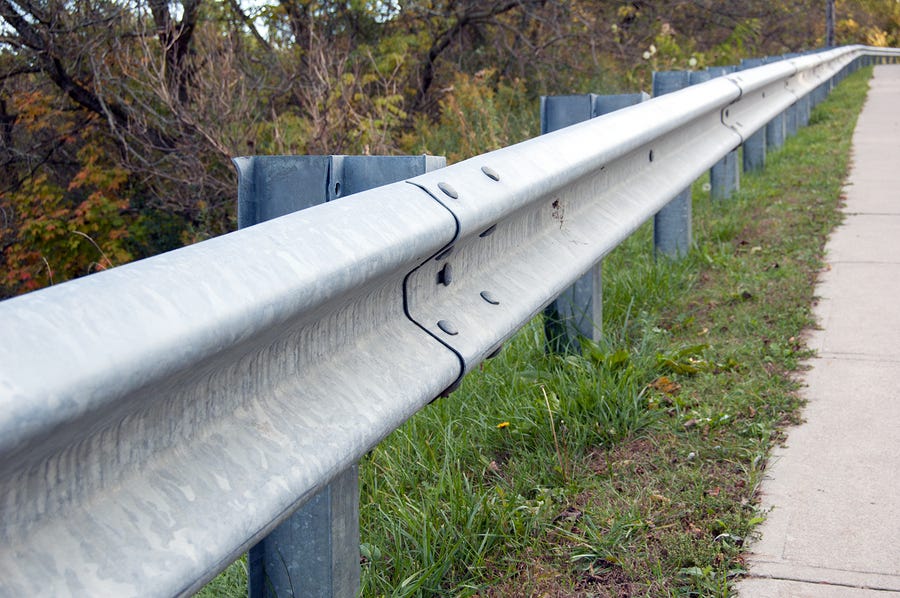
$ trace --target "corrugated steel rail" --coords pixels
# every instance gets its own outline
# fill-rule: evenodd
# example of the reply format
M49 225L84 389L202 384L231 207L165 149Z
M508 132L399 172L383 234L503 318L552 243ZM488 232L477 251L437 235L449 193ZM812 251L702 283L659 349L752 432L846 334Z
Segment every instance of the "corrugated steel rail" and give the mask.
M556 296L706 170L778 114L867 55L898 55L892 51L854 46L795 58L732 74L396 184L384 186L194 245L0 303L0 595L184 595L195 591L394 429L485 359Z

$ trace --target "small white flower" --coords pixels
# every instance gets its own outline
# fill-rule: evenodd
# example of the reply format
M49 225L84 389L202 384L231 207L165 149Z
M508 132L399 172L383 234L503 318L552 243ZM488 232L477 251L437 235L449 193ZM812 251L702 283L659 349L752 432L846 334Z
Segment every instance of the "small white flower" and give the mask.
M657 53L657 47L656 49L655 45L651 44L649 48L650 54L653 55Z
M696 58L695 57L691 57L688 63L690 67L694 67L696 66L698 62Z
M643 54L643 58L648 61L651 56L651 53L648 51L644 51Z
M618 31L618 27L615 23L611 25L611 29L613 32L617 32Z

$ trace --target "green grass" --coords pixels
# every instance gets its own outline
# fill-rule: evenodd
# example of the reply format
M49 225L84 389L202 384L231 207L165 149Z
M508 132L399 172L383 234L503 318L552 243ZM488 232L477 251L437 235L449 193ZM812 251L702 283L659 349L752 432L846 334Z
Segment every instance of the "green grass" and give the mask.
M742 544L762 518L755 507L755 493L770 447L781 438L783 426L798 420L795 373L807 354L801 332L811 324L810 308L826 235L836 223L852 130L867 89L868 69L847 79L813 114L812 122L769 159L765 172L742 178L742 191L729 201L712 202L699 181L694 192L695 248L680 262L652 258L650 226L644 226L604 262L604 341L586 344L581 355L544 355L543 326L538 319L524 328L499 355L467 378L456 393L431 405L386 439L360 462L363 596L729 595L731 581L743 571ZM206 596L243 595L243 565L238 563L206 589Z

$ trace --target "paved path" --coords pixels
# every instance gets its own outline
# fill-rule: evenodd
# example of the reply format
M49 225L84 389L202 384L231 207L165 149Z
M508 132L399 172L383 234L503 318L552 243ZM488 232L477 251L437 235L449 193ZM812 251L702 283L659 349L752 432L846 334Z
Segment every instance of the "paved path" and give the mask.
M763 507L772 509L761 529L762 538L750 548L749 575L737 588L742 598L809 597L900 597L900 65L877 66L869 95L853 136L853 165L847 187L846 220L833 234L827 247L828 270L822 275L816 292L821 299L815 310L821 329L811 334L810 345L819 352L805 378L804 394L809 402L803 413L806 423L789 431L786 447L775 450L762 487Z

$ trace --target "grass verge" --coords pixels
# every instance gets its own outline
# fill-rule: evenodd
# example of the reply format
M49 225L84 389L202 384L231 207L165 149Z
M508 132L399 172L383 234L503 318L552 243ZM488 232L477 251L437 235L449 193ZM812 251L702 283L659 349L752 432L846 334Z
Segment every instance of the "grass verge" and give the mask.
M853 128L866 93L869 68L849 77L812 115L811 124L769 158L765 172L743 178L741 192L727 202L711 202L701 180L694 190L695 244L689 256L680 262L652 259L650 227L643 227L604 262L604 341L585 345L583 355L545 356L542 324L537 320L520 332L503 352L465 380L460 390L422 411L373 450L360 464L363 596L534 596L729 595L731 581L743 571L742 545L761 518L753 499L770 446L781 438L783 426L798 420L795 373L806 354L801 332L811 324L810 308L826 235L840 219L839 206ZM242 595L240 561L203 591L207 596Z

